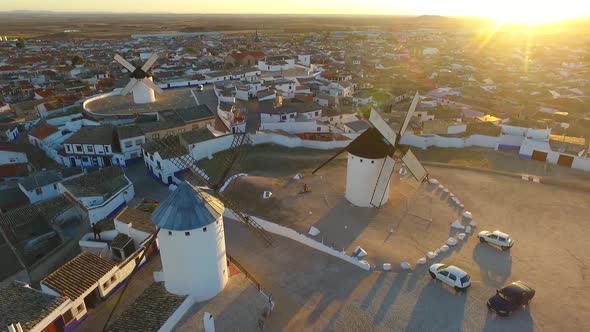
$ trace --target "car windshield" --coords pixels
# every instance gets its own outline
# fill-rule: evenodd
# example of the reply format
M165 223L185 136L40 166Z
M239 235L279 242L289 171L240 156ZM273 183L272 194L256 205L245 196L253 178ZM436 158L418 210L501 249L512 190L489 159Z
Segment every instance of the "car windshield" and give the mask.
M470 278L468 275L466 275L460 279L461 283L464 284L468 282L469 282Z
M501 291L499 291L498 294L502 299L508 302L514 302L514 301L513 297L509 296L510 295L505 294Z

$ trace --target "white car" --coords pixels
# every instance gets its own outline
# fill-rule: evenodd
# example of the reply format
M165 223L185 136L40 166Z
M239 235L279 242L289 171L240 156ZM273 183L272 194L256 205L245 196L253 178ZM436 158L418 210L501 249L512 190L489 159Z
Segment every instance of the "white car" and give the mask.
M471 284L470 276L464 271L459 268L454 266L438 263L430 266L430 274L433 279L437 279L453 287L457 290L463 290L470 286Z
M514 242L510 235L504 233L498 230L492 232L486 231L482 231L477 234L481 242L485 242L496 245L502 248L502 250L507 250L511 248L514 244Z

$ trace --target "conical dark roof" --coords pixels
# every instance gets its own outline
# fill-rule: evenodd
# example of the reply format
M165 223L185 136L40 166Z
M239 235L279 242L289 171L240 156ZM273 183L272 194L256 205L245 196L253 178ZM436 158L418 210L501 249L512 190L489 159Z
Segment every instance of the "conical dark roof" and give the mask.
M186 182L182 182L178 187L152 214L152 219L156 226L167 230L182 231L191 230L204 227L215 222L223 211L223 204L218 200L212 196L194 188Z
M360 158L375 159L381 159L386 157L392 155L394 149L375 128L369 128L347 146L346 150L350 153Z

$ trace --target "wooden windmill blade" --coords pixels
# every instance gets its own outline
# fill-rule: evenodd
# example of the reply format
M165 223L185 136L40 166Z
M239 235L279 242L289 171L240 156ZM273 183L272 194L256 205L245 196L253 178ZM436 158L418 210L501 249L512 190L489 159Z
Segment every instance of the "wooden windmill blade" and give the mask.
M409 148L407 152L401 159L409 171L420 184L428 177L428 172L413 153Z
M383 203L384 198L386 193L389 188L389 184L394 171L395 164L395 160L388 156L384 160L371 198L371 204L375 207L379 208Z
M270 247L274 244L271 235L251 217L246 213L242 211L239 202L220 192L220 187L217 183L213 183L204 171L198 167L197 162L192 156L190 152L183 151L183 148L177 144L173 144L174 136L171 135L155 141L157 145L172 155L171 162L180 169L188 169L192 177L199 185L213 189L215 195L224 205L224 206L232 211L235 218L242 223L261 240L266 247ZM217 208L212 206L213 210ZM228 166L233 166L233 163Z

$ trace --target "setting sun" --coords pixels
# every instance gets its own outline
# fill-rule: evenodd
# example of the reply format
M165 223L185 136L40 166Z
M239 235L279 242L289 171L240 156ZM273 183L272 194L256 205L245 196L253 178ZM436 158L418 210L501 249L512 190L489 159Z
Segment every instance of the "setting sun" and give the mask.
M482 14L494 19L508 23L540 24L556 22L577 17L583 12L587 9L588 4L576 0L554 1L521 0L523 1L498 1L490 11Z

